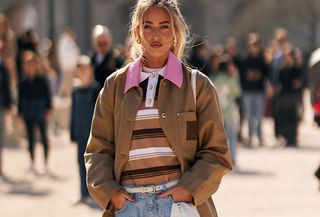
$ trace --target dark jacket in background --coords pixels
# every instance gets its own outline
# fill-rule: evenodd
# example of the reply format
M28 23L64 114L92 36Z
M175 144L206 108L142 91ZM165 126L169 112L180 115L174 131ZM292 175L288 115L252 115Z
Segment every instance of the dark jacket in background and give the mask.
M25 120L31 120L29 119L40 121L44 120L46 114L52 107L52 100L49 83L46 77L38 75L32 80L26 78L20 81L19 86L19 93L18 110Z
M241 65L240 76L241 80L241 84L243 91L250 91L259 92L264 91L264 82L268 79L269 75L269 68L267 64L266 64L262 53L256 57L248 56L244 59ZM256 71L260 71L261 73L261 77L259 80L255 80L253 81L248 79L247 75L250 70Z
M192 53L189 63L189 66L190 64L191 68L195 68L202 72L203 73L207 76L209 77L211 72L211 68L209 64L205 59L201 58L200 57L195 54L197 53Z
M303 87L299 88L298 89L294 88L293 83L294 80L298 80L302 82L303 82L303 72L301 67L292 67L290 68L285 68L280 70L279 74L279 78L278 83L280 84L281 88L280 94L281 93L299 93L302 91Z
M4 65L4 64L0 58L0 110L7 109L9 108L12 102L12 100L10 90L10 80L8 74L8 72Z
M76 142L79 144L86 144L90 132L91 124L95 103L100 90L100 86L95 80L90 86L86 87L79 87L74 89L72 93L72 98L71 121L71 127L70 131L71 135L71 140ZM85 148L84 146L82 155L83 155Z
M107 53L100 64L97 63L96 56L97 58L97 53L94 53L94 54L91 59L92 65L94 69L94 74L95 80L99 83L101 88L102 88L107 77L113 73L113 72L122 67L122 66L124 62L121 58L117 57L115 57L112 50L108 53Z

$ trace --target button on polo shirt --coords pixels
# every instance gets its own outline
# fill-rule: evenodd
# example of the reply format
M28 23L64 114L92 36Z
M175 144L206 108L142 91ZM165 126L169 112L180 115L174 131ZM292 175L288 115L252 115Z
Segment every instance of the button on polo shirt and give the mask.
M153 107L154 103L154 99L156 94L156 89L159 79L159 75L164 76L165 67L159 69L155 69L144 67L143 68L140 77L140 82L142 82L147 79L148 79L148 83L146 95L145 107Z

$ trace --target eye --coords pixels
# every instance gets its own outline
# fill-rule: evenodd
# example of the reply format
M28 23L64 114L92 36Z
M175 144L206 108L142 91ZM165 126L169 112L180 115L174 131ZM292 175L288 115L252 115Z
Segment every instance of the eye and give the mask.
M169 29L171 27L168 25L161 25L160 28L163 29Z
M144 24L144 29L152 29L152 26L149 24Z

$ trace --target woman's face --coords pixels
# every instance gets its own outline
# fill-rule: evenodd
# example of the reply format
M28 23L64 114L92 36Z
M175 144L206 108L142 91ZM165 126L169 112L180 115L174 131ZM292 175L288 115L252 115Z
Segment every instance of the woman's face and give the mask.
M147 10L144 23L140 32L141 42L143 49L145 58L148 60L157 59L162 60L166 60L168 56L168 53L173 44L174 36L173 32L172 21L168 12L164 8L153 6Z
M23 68L25 75L27 78L31 79L36 76L38 68L37 61L35 59L31 58L27 58L23 60Z

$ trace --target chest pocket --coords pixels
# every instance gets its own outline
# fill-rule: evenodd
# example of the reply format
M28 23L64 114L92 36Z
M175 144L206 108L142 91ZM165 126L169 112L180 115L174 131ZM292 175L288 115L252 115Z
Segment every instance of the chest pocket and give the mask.
M186 148L192 148L190 147L197 148L197 134L198 130L197 123L196 112L182 112L177 114L178 124L179 130L179 134L181 143L184 147L187 146Z

